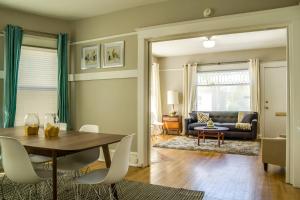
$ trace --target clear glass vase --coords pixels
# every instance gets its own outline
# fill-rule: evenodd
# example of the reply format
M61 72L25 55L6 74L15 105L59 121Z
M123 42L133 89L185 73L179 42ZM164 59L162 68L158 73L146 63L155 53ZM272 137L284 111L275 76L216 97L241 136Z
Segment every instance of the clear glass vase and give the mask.
M39 130L39 119L38 114L34 113L30 113L26 114L24 119L25 131L25 135L37 135Z
M58 136L59 130L59 121L58 117L56 113L47 113L46 115L45 113L44 125L44 129L45 137L54 137Z

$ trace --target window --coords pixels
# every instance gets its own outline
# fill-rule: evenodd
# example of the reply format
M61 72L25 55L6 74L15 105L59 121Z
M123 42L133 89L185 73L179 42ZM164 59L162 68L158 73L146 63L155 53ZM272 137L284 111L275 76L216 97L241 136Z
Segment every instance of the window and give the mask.
M197 95L196 102L196 109L200 111L250 111L250 91L249 70L231 70L229 71L221 71L199 72L197 75L197 84L196 91Z
M20 60L18 81L17 102L16 118L15 123L16 126L24 124L24 118L27 113L37 113L39 116L41 125L43 122L45 113L57 113L57 51L52 49L40 48L27 47L23 46L21 50L21 55Z

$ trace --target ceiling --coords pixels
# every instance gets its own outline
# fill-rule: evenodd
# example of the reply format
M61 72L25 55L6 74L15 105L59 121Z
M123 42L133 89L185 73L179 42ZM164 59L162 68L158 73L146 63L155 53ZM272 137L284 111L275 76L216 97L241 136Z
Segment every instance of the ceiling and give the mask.
M0 0L0 7L8 8L40 15L70 20L80 19L109 13L126 9L160 2L167 0Z
M154 56L161 57L178 56L209 53L218 52L233 51L244 50L279 47L286 47L287 37L286 29L273 29L275 30L270 30L250 32L240 33L221 35L212 36L211 39L216 41L216 46L213 48L207 49L203 47L202 43L207 37L200 37L184 39L175 40L159 42L154 42L152 45L152 52Z

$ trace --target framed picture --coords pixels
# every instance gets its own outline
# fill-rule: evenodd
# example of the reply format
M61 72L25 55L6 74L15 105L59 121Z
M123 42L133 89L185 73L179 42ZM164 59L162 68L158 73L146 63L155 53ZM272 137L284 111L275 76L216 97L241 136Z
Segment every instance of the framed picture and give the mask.
M87 69L96 68L100 68L100 47L99 45L96 45L92 46L84 47L82 48L81 65L81 69Z
M119 42L108 43L104 44L104 57L103 68L118 67L123 67L124 65L124 41L117 41Z

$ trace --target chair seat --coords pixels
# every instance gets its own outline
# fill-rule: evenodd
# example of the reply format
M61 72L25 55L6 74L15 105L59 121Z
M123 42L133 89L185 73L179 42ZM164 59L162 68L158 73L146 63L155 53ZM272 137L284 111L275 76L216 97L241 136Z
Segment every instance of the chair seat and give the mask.
M105 178L108 173L109 169L100 169L91 172L76 179L75 178L75 183L80 184L98 184L103 182Z
M39 169L35 169L35 171L39 178L44 179L48 179L52 178L52 171L51 170Z
M47 156L38 155L34 154L29 154L29 157L32 163L36 163L36 164L49 162L52 161L52 158Z
M81 154L85 152L80 152L78 153L77 153L69 155L62 157L57 160L57 168L60 170L79 170L85 167L86 167L96 161L97 159L93 160L83 159L85 158ZM99 151L99 148L96 149Z
M60 170L74 170L76 171L88 166L98 160L100 152L100 150L97 146L97 148L95 148L79 152L62 157L57 160L57 168Z

